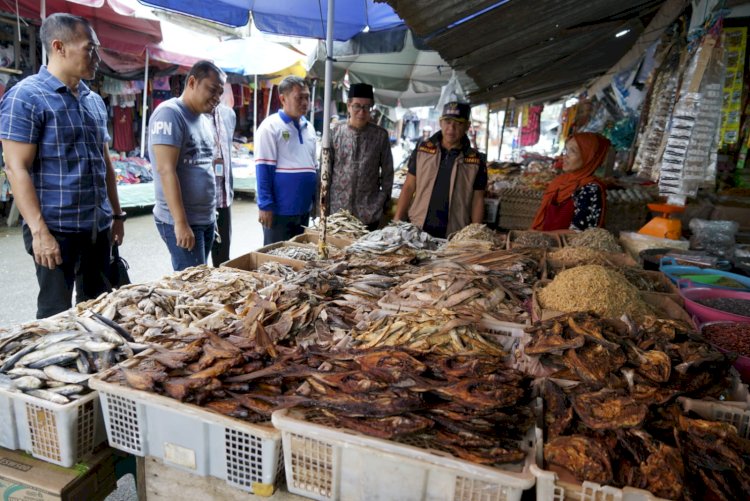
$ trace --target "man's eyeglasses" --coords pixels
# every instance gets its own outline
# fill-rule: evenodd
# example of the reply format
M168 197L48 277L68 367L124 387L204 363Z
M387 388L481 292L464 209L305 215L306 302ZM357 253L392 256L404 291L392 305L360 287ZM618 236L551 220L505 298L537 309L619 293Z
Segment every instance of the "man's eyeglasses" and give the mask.
M368 105L363 105L356 103L354 103L349 106L351 106L351 110L355 113L362 112L360 111L370 112L372 108L372 106Z

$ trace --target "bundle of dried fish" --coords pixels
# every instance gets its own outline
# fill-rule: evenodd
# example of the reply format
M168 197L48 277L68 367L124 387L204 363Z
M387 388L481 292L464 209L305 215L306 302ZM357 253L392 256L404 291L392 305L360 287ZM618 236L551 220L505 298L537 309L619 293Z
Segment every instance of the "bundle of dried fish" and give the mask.
M279 277L283 279L289 279L294 277L297 272L291 267L282 263L274 261L268 261L260 266L257 271L262 274Z
M282 245L266 252L266 254L304 261L314 261L318 259L318 251L314 248L295 245Z
M561 271L552 282L539 291L538 299L542 308L550 309L564 312L591 311L609 318L618 318L625 314L638 319L642 319L647 315L652 314L651 308L641 299L639 291L624 278L622 274L599 265L585 265Z
M361 329L357 329L351 332L355 347L361 350L386 347L401 347L414 352L433 353L445 355L464 354L480 354L500 357L505 355L501 348L483 337L477 330L477 318L463 318L448 310L425 310L414 312L408 312L386 315L379 315L378 319L369 323Z
M383 229L371 232L360 238L353 244L346 249L346 253L355 253L359 252L375 254L384 254L397 253L403 250L407 252L412 251L429 251L437 249L440 242L414 225L403 221L397 221L391 223Z
M326 218L327 233L331 235L339 235L347 238L356 239L360 238L368 233L367 227L355 216L345 209L342 209Z
M474 316L485 312L499 320L514 322L524 322L528 315L512 292L505 288L502 281L496 275L479 273L470 266L445 259L431 261L413 272L402 276L402 283L390 290L378 303L382 308L398 311L417 311L427 309L448 309L466 316Z
M232 417L255 422L268 420L273 410L295 406L311 420L344 427L378 437L403 441L413 445L439 449L465 459L485 464L520 462L527 454L519 448L519 442L534 421L527 379L519 373L503 366L501 359L484 355L458 356L420 355L392 349L363 352L332 353L313 350L282 351L276 358L262 355L242 336L221 337L208 333L180 350L159 350L132 367L114 372L107 380L146 391L152 391Z
M137 342L170 344L180 339L175 333L208 318L215 319L225 326L232 323L220 314L227 308L230 312L252 292L274 284L268 277L252 272L225 267L214 268L203 265L184 270L151 283L127 285L93 300L77 305L78 312L88 311L99 314L117 324L132 335Z
M498 279L506 289L510 291L516 297L523 300L531 296L533 284L539 280L539 264L544 251L539 249L519 249L510 251L500 250L488 252L484 249L477 249L470 246L462 247L444 248L437 252L434 257L439 260L449 260L459 264L468 265L472 271L489 275Z
M647 318L641 325L601 318L587 314L574 314L552 319L528 329L533 339L526 347L526 351L542 358L549 367L559 369L553 374L565 380L542 379L539 386L544 405L544 457L548 467L566 470L580 481L593 481L618 487L630 486L647 490L660 497L675 499L705 499L709 491L720 493L719 498L732 499L748 488L739 478L744 474L747 479L747 465L731 461L741 450L750 451L750 442L738 442L729 425L686 419L675 402L677 396L722 398L731 388L730 359L699 340L696 333L685 322ZM723 438L706 437L712 429ZM700 445L692 440L702 436Z
M558 247L559 245L557 237L553 235L535 231L518 231L513 234L514 236L511 241L513 247L524 248L545 248Z
M593 227L586 230L580 233L573 234L566 237L567 245L573 247L584 247L605 252L611 252L615 253L622 252L622 249L613 235L606 229Z
M93 318L68 315L61 318L42 321L34 326L27 324L28 329L21 329L1 339L2 365L0 369L0 385L11 391L17 391L58 404L65 404L88 393L87 379L93 374L110 367L146 348L142 345L131 343L106 323ZM43 326L45 332L41 334L33 329Z

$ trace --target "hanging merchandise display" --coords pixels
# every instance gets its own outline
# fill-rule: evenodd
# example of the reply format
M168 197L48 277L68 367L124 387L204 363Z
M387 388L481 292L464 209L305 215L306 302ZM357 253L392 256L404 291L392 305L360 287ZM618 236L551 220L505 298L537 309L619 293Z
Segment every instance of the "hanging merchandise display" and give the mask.
M673 43L662 67L658 72L647 103L648 118L639 135L636 158L633 167L633 171L639 173L644 177L657 181L659 177L659 164L669 120L674 107L677 89L681 74L680 58L681 50L680 45ZM679 36L675 37L679 41Z
M747 27L725 28L723 32L723 43L726 53L726 75L724 81L720 147L732 146L737 144L739 137L743 98L745 53L747 41Z
M707 179L713 180L715 176L723 79L722 49L718 47L716 37L706 36L693 54L681 86L679 99L674 110L660 167L659 186L661 195L677 197L671 202L684 206L685 196L694 196Z

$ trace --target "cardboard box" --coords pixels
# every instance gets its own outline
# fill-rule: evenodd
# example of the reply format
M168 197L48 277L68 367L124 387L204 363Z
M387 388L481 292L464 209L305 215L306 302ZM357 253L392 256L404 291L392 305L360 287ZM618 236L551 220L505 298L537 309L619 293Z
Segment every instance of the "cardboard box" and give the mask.
M224 266L243 270L254 271L267 262L277 262L289 266L295 270L300 270L305 267L305 262L267 254L255 252L251 252L221 264Z
M4 501L100 501L116 489L114 449L107 447L90 457L90 459L71 468L65 468L35 459L25 454L0 448L0 495Z

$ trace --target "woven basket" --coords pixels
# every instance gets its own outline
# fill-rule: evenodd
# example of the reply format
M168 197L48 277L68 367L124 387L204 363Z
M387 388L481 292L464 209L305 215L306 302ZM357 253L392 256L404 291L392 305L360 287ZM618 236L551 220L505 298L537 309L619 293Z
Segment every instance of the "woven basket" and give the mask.
M507 230L526 229L530 228L533 222L534 217L541 203L543 191L519 188L506 188L499 191L500 206L499 213L499 227Z
M499 227L506 230L529 229L533 222L534 217L541 204L543 191L518 188L506 188L499 191L500 206L499 213ZM634 231L639 229L648 222L649 212L645 202L634 202L618 200L607 204L604 227L617 236L622 231Z

